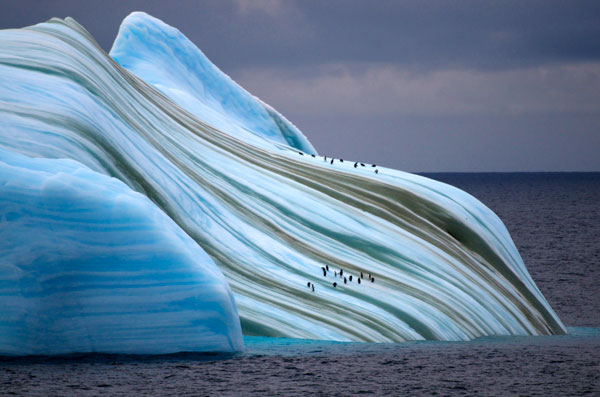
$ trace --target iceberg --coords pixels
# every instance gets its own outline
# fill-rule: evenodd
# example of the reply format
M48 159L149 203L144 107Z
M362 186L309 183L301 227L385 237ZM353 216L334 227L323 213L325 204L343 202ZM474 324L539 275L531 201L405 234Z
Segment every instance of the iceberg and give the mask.
M88 170L83 177L109 186L117 178L137 196L144 196L174 224L161 237L174 233L193 242L210 256L231 288L243 334L348 341L395 342L410 340L470 340L481 336L563 334L566 329L534 283L501 220L474 197L449 185L401 171L322 158L297 128L269 106L255 98L219 70L179 31L144 13L133 13L124 20L109 57L86 31L71 18L57 19L22 29L0 31L0 150L37 161L60 162L70 159ZM221 331L234 349L239 349L238 335L230 324ZM122 252L137 250L137 243L123 238ZM229 324L233 309L223 303L223 323ZM1 296L5 308L19 298L16 293ZM91 194L110 201L107 190L100 187ZM22 266L17 257L0 258L12 267ZM7 330L0 337L18 339L18 323L12 334ZM209 272L221 288L220 273ZM138 310L140 315L153 311L149 306ZM4 250L15 244L3 238ZM8 172L7 182L20 177ZM150 269L169 265L147 264ZM52 214L60 224L61 213ZM39 234L49 233L40 226ZM11 321L2 323L10 330Z

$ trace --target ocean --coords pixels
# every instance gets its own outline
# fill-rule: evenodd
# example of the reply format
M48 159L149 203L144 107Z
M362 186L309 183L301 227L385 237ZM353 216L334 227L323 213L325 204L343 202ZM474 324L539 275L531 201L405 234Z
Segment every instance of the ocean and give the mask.
M83 354L55 357L0 358L0 395L89 395L136 394L222 396L285 395L500 395L539 395L550 396L585 395L600 396L600 173L441 173L424 175L456 186L474 195L498 214L507 227L530 273L540 289L570 332L564 336L483 338L468 342L413 342L393 344L346 343L259 337L245 337L246 352L232 356L186 353L163 356L144 356Z

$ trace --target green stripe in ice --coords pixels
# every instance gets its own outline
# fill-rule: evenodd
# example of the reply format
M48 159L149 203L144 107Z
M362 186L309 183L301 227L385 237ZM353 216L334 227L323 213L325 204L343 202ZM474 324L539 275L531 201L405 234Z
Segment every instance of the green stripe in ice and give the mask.
M507 231L499 218L473 197L453 187L418 176L379 167L376 175L371 167L353 167L353 163L327 162L321 157L301 156L293 143L251 129L270 119L253 120L245 94L221 81L208 97L197 94L202 75L184 76L195 71L178 67L158 73L141 66L165 64L164 49L185 44L186 56L196 56L183 35L171 34L171 41L160 51L153 51L164 24L138 12L124 22L121 32L144 32L128 40L118 36L119 50L111 52L133 74L110 59L72 18L0 33L0 147L32 156L75 159L96 171L118 178L153 201L215 260L232 288L245 333L321 339L372 341L397 341L419 339L464 340L490 335L565 333L565 329L529 275ZM291 125L266 105L261 106L276 124ZM354 279L347 284L332 275L341 268ZM246 105L223 108L221 101ZM306 139L299 132L284 132L280 133ZM325 278L320 267L328 265L331 270ZM360 272L366 274L360 285L355 281ZM182 78L195 82L187 90ZM308 282L315 284L315 293L306 286ZM374 284L366 278L369 273L376 278ZM124 59L139 59L135 65Z

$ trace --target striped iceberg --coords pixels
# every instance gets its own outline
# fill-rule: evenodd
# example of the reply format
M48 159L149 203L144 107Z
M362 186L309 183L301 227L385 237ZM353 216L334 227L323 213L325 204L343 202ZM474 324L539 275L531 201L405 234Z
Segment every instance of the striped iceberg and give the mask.
M170 323L154 337L179 339L165 350L240 350L239 323L244 334L355 341L466 340L489 335L530 335L564 333L565 328L534 283L504 225L495 214L466 192L426 178L385 168L321 157L298 129L275 110L254 97L218 69L181 32L143 13L133 13L124 20L109 57L74 19L56 19L24 29L0 31L0 160L4 161L2 200L18 208L16 197L40 194L23 201L23 207L35 220L45 194L29 185L16 192L6 188L34 168L52 181L67 166L77 168L66 173L79 180L64 201L85 210L85 217L75 223L90 222L82 235L69 227L70 208L56 209L38 229L31 225L27 232L43 236L64 225L66 232L41 249L35 265L16 255L13 246L36 247L32 241L2 239L0 266L5 266L0 309L0 348L28 346L21 332L34 338L36 321L52 321L52 311L17 312L19 305L31 305L39 297L11 287L10 277L26 278L47 268L43 258L59 258L48 264L59 280L73 272L71 261L61 262L59 238L82 248L80 264L90 277L82 291L101 302L112 286L123 293L123 303L143 319L140 327ZM128 318L103 317L103 308L91 305L68 312L83 318L98 308L97 329L114 326L129 330L119 343L119 333L100 344L75 340L59 351L153 351L152 341L143 336L132 342ZM140 207L129 231L125 217L104 225L102 219L114 219L102 211L116 206L112 192L116 185L127 199L123 205ZM101 271L95 257L107 255L132 270L121 283ZM53 304L69 308L62 286L36 294L57 294ZM73 330L57 324L45 338L69 338ZM10 211L2 205L2 230L11 230ZM135 309L136 293L155 297ZM168 260L152 260L149 245ZM104 340L100 330L93 340ZM169 293L152 292L164 287ZM93 288L105 282L105 290Z

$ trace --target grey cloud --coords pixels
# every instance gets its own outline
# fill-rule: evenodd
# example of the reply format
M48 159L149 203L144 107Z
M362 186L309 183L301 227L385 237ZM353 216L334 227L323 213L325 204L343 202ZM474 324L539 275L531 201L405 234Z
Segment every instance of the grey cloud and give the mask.
M391 65L352 66L330 65L313 76L298 77L294 73L286 74L276 69L256 69L243 72L234 77L246 88L281 111L302 129L320 152L332 156L375 163L411 171L479 171L600 170L600 160L596 152L600 145L600 62L585 62L506 70L451 70L419 72Z
M73 16L88 29L105 49L109 49L122 19L131 11L143 10L179 28L220 66L226 70L270 65L285 68L296 66L311 68L327 63L364 61L401 64L427 70L452 68L495 69L541 65L555 62L595 60L600 58L600 2L590 1L434 1L403 2L382 0L378 1L293 1L261 0L199 1L183 0L173 3L156 0L140 1L107 0L100 2L61 0L46 2L19 0L3 0L0 15L0 27L19 27L40 22L54 16Z
M321 67L311 76L283 72L279 69L270 68L245 70L232 76L251 92L280 109L286 109L302 116L313 117L326 109L333 115L340 117L355 115L384 117L389 115L416 116L499 115L530 114L550 112L600 115L600 62L562 64L504 70L485 70L455 69L418 72L391 64L387 65L376 64L368 66L332 65Z

